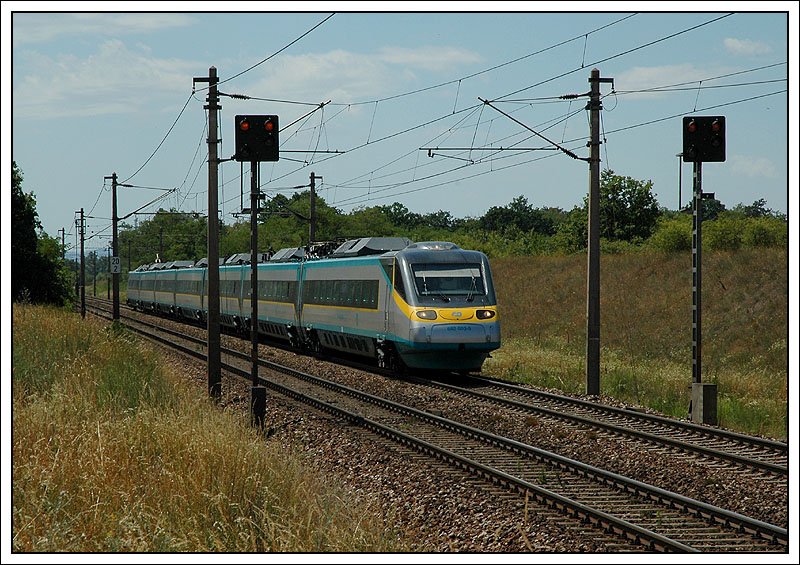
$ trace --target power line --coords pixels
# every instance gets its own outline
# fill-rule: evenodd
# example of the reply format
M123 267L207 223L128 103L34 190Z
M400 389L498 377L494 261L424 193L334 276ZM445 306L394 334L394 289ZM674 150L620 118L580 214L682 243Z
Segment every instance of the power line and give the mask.
M121 182L125 183L131 179L143 169L156 154L172 131L188 105L189 101L193 98L194 92L192 92L184 104L178 115L161 141L152 153L136 171L126 179Z
M567 44L578 39L583 38L619 23L637 15L635 12L617 20L571 38L551 45L541 49L477 72L455 79L438 84L374 100L358 102L344 103L335 103L332 105L342 105L353 106L370 104L387 101L431 90L463 81L492 71L534 56Z
M504 170L544 159L553 157L554 155L534 158L491 170L477 173L410 190L376 196L376 195L398 187L407 185L418 181L407 181L394 186L375 191L366 196L355 196L339 201L337 205L345 204L349 206L353 206L377 199L385 199L436 188L450 183L463 181L494 172ZM705 107L695 110L699 112L711 110L755 100L787 92L787 89L725 103ZM664 121L685 115L686 111L676 114L604 132L604 136ZM433 176L439 176L459 170L472 165L464 164ZM584 138L568 140L566 143L574 143Z
M477 76L539 54L597 32L617 24L638 14L631 14L622 18L566 40L506 62L491 67L454 80L404 93L366 102L342 103L330 103L334 105L344 106L343 111L351 106L375 103L390 100L433 89ZM481 105L475 105L452 113L408 129L356 146L342 152L347 153L360 149L368 145L378 143L431 124L454 114L479 107ZM304 162L302 166L274 179L271 179L264 184L284 178L302 170L310 164ZM316 162L319 164L338 155L334 155ZM240 73L222 82L230 81L243 73ZM330 122L341 113L341 111L330 118ZM276 55L282 50L265 59L262 63ZM240 177L235 177L231 182Z
M596 61L587 65L593 67L600 64L645 48L673 38L718 21L734 14L732 12L724 15L680 31L616 54ZM514 95L569 75L584 69L586 66L582 66L526 87L517 90L497 98L493 101L499 101Z
M678 36L722 19L733 14L727 14L709 21L691 27L614 55L597 62L595 64L622 56L655 44ZM383 137L372 141L367 142L344 151L344 153L349 153L367 146L371 144L377 143L434 123L448 117L453 114L448 114L424 123ZM556 76L531 86L520 89L497 99L499 101L506 97L523 91L567 75L580 70L580 68ZM301 167L273 180L278 180L294 173L305 167ZM370 102L377 102L398 97L401 95L398 95ZM478 106L473 106L457 111L456 113L466 110L473 109ZM413 92L417 92L427 90L434 87L432 87ZM325 162L328 159L324 159L319 162ZM577 37L583 37L583 34Z
M282 48L255 64L227 79L218 82L217 84L220 85L230 81L250 71L284 51L296 43L326 22L336 14L332 13L323 20Z

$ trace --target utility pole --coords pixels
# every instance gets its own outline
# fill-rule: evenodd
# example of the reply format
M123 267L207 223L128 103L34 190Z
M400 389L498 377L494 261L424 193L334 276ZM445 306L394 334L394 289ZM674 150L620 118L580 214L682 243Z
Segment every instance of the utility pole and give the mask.
M218 155L218 116L217 112L221 109L217 87L218 80L216 67L211 66L208 77L194 77L194 83L201 82L209 83L207 100L208 104L203 107L209 111L208 162L208 237L207 332L207 354L208 390L210 396L217 400L221 398L220 308L219 287L219 234L218 211L218 170L219 166Z
M97 251L92 252L92 259L93 259L92 263L93 285L93 297L96 298L97 296Z
M117 266L119 265L118 246L118 224L117 201L117 175L114 171L112 175L112 256ZM119 275L118 268L112 268L112 283L113 287L112 296L113 301L112 306L112 317L113 321L119 321L120 316L119 293Z
M315 176L314 172L311 172L310 177L310 213L309 244L313 243L316 239L316 204L315 179L323 180L323 177Z
M62 253L62 260L66 259L65 258L65 228L61 228L57 231L59 231L61 235Z
M159 231L159 260L163 262L164 261L163 254L163 226L160 226Z
M80 284L81 306L81 316L85 319L86 314L85 291L85 270L84 247L85 226L84 221L84 208L81 208L80 213Z
M677 210L680 212L682 204L682 161L683 153L679 153L675 155L678 159L678 206Z
M587 281L587 338L586 361L586 395L600 395L600 240L599 216L600 200L600 152L599 125L602 106L600 99L600 83L614 81L609 78L600 79L600 70L592 69L590 79L590 98L587 108L590 112L590 169L588 223L588 258Z
M79 299L80 293L80 284L79 267L77 258L76 256L75 263L76 268L75 287L75 292L76 300ZM75 235L76 243L74 249L76 253L79 248L80 219L74 218L75 228Z
M107 261L108 273L110 274L112 269L111 258L112 246L107 247ZM107 284L107 299L111 298L110 294L111 292L111 284ZM110 282L107 278L107 283L111 283Z

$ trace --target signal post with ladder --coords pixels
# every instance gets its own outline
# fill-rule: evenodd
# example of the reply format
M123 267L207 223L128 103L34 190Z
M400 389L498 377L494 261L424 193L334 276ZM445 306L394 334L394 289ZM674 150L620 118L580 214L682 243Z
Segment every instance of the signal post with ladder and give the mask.
M701 241L702 227L702 200L706 197L713 197L713 193L702 194L702 162L725 162L725 116L689 116L683 118L683 161L693 163L693 208L692 263L693 283L692 296L692 385L689 415L693 422L717 425L717 384L702 382L702 343L701 339L702 303L702 245Z

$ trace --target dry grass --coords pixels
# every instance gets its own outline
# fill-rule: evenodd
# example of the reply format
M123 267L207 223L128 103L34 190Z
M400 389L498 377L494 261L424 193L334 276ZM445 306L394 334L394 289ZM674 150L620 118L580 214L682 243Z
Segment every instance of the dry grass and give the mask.
M160 366L157 354L138 348L123 335L114 335L96 323L65 312L14 305L13 454L13 550L21 552L345 552L402 550L376 510L352 499L336 485L305 467L301 458L279 445L268 444L250 427L246 415L218 409Z
M720 424L735 429L785 439L787 431L788 367L788 261L786 249L760 249L732 253L706 252L703 257L702 359L703 381L718 383ZM676 416L687 416L692 376L692 288L691 257L686 254L639 253L601 257L601 393L645 405ZM492 261L503 325L503 346L486 365L487 371L573 393L585 391L586 281L586 256L509 258Z

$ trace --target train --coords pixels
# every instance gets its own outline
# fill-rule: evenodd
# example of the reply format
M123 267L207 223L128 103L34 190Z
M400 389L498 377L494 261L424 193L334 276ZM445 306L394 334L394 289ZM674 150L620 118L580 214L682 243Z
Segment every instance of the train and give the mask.
M279 341L290 348L314 354L346 355L372 361L379 367L397 372L433 370L466 374L481 371L484 362L501 343L498 309L489 261L483 252L463 249L451 242L435 241L412 242L402 237L369 237L346 240L325 253L311 252L312 247L284 248L271 255L259 254L257 266L257 324L259 337ZM184 319L203 324L207 322L208 260L195 261L179 261L143 265L128 274L127 304L137 310ZM229 331L251 334L251 267L249 254L238 254L219 261L220 324Z

